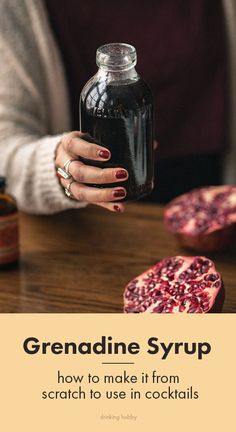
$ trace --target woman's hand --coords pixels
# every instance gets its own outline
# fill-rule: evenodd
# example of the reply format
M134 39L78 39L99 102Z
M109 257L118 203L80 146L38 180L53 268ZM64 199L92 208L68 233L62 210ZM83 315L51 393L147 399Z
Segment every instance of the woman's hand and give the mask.
M55 162L55 166L63 168L65 164L68 160L72 160L69 165L68 171L72 178L68 179L60 178L61 185L65 188L71 183L70 187L70 191L76 200L98 205L111 211L120 212L124 211L124 204L118 201L122 199L126 196L126 189L120 186L111 188L98 188L87 185L90 184L106 184L125 181L128 177L128 173L123 167L113 168L100 168L86 165L79 159L80 157L97 161L104 162L108 161L111 156L110 151L106 148L90 142L86 141L87 135L78 131L74 131L64 135L60 143L57 148Z

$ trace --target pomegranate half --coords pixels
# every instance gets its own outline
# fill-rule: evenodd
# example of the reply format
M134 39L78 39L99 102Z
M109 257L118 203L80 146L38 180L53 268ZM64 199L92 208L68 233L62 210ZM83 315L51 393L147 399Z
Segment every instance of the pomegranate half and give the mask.
M168 230L175 234L181 246L188 247L195 250L206 252L219 250L225 247L234 240L236 232L236 186L225 185L223 186L213 186L195 189L172 200L166 207L164 213L164 222Z
M200 256L191 257L181 256L176 256L164 259L133 280L126 286L124 294L124 312L129 313L177 313L181 312L190 313L199 313L220 312L222 308L224 299L224 286L220 274L216 271L214 263L206 257Z

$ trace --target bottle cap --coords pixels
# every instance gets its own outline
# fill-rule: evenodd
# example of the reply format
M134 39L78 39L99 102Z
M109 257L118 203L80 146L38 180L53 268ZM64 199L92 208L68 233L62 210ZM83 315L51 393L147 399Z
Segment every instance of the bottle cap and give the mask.
M4 189L6 185L6 178L2 176L0 176L0 189Z

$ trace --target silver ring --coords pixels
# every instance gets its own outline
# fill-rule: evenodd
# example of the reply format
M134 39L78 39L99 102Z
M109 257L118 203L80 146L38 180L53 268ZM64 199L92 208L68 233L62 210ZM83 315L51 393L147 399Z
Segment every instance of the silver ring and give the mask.
M76 159L70 159L66 161L63 167L64 171L69 175L71 176L70 172L69 171L70 164L74 161L76 161Z
M73 180L71 181L70 181L66 187L65 186L64 191L67 197L71 199L74 199L74 195L72 193L70 189L72 184L72 183L76 182Z
M72 176L69 171L69 169L71 162L76 161L76 159L70 159L66 161L62 168L60 167L57 168L57 173L58 173L60 177L64 178L66 180L71 178Z

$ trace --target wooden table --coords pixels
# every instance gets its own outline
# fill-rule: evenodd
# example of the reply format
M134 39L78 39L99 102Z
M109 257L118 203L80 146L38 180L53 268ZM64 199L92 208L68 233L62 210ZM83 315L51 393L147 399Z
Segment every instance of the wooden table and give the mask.
M128 281L162 258L174 255L192 253L179 249L171 235L166 232L162 223L162 208L156 205L142 204L128 204L125 214L116 214L94 207L68 212L53 216L36 216L21 214L21 261L18 269L0 272L0 312L29 312L33 313L52 312L86 312L90 313L107 312L113 313L122 312L123 300L123 290ZM236 247L232 250L213 256L218 269L222 274L226 289L226 297L223 312L236 312Z

